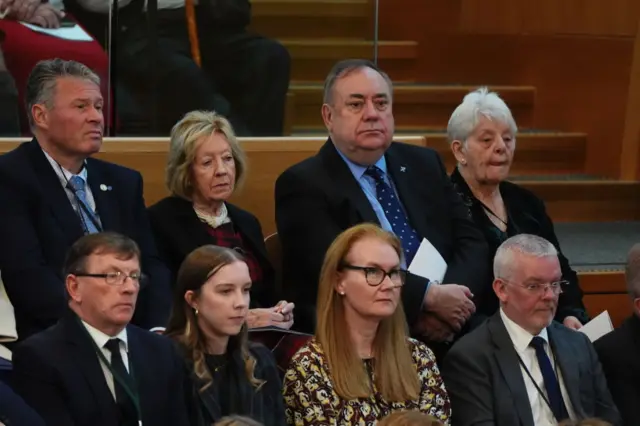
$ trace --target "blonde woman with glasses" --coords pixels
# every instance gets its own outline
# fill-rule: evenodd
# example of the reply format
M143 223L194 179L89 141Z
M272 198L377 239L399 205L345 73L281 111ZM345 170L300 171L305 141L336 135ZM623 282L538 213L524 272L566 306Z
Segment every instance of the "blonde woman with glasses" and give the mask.
M362 224L349 229L338 236L327 252L321 272L318 295L317 326L315 337L294 355L284 378L284 393L287 420L290 425L374 425L380 419L396 410L418 410L447 422L450 416L449 400L432 351L424 344L407 337L407 326L402 306L399 301L406 274L400 267L403 250L397 237L373 224Z

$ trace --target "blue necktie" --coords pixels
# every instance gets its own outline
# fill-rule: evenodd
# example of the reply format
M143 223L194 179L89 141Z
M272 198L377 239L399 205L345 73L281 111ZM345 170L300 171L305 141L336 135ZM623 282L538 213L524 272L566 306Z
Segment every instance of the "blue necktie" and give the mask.
M395 192L391 186L385 182L383 171L376 166L371 166L366 170L365 174L373 178L376 184L376 195L395 234L401 241L405 256L406 265L409 266L418 249L420 242L417 233L410 225L398 198L396 197Z
M89 212L93 212L92 211L87 200L87 196L85 188L85 182L82 177L75 175L71 177L68 183L71 190L75 193L78 203L82 203L84 206L77 205L78 212L81 216L85 233L86 234L91 234L99 232L99 231L96 225L97 221L97 217Z
M545 341L541 336L536 336L531 341L530 345L535 349L536 355L543 378L548 399L551 406L551 409L557 421L559 422L568 418L569 417L567 412L560 388L560 386L553 367L550 360L545 351Z

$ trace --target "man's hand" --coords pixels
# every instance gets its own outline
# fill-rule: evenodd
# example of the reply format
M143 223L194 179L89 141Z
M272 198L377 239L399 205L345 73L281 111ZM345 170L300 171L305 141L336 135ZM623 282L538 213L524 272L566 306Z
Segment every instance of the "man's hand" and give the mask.
M38 25L44 28L58 28L60 25L60 19L65 15L60 11L59 11L49 4L45 3L38 6L34 13L32 18L26 21L32 24Z
M567 316L563 321L563 325L568 328L575 330L579 330L583 325L575 316Z
M465 286L454 284L448 284L440 285L434 284L430 286L425 298L425 310L435 315L449 325L454 332L459 332L467 320L475 311L475 306L471 299L473 295L469 289Z
M425 337L429 341L441 342L446 341L452 341L454 337L455 333L449 326L434 315L430 313L422 313L414 330L414 334Z
M5 2L11 9L9 15L13 18L20 21L31 22L38 7L42 5L41 0L10 0Z

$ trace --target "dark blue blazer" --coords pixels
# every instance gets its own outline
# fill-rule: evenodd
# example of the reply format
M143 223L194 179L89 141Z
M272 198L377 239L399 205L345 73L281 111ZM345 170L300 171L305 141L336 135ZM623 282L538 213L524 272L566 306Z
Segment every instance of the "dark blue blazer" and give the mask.
M6 384L0 381L0 421L6 426L46 426L41 417L18 395Z
M118 410L114 399L107 385L105 377L90 337L73 314L69 313L54 326L27 339L17 345L13 353L13 385L17 392L40 414L47 424L59 426L118 426ZM139 393L143 424L157 426L190 426L186 386L191 389L186 374L186 367L174 344L166 337L129 325L127 329L129 366L133 371Z
M72 244L83 235L82 223L75 212L57 176L35 139L0 157L0 265L0 269L6 290L15 310L19 339L23 339L56 323L66 310L66 295L62 270L65 254ZM130 169L89 157L86 162L88 180L104 230L119 232L135 240L142 251L142 269L150 278L149 284L141 290L133 322L144 328L166 325L171 302L168 270L158 258L143 199L143 182L140 174Z

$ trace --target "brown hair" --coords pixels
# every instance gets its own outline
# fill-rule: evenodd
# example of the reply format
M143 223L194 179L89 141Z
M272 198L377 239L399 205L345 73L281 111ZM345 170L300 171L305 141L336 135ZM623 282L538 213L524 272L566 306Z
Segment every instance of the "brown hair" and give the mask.
M189 112L179 121L173 127L171 131L169 151L165 173L165 179L167 187L172 194L190 200L193 194L192 167L195 160L195 153L202 139L216 133L223 135L227 141L230 147L236 170L234 189L239 188L244 181L247 165L246 155L240 146L234 131L229 121L223 116L211 111L196 111Z
M140 250L135 241L128 237L115 232L101 232L83 236L76 241L67 252L63 268L63 276L83 272L86 265L86 261L89 256L95 254L114 254L118 259L127 260L134 258L140 260L141 256Z
M199 296L203 285L224 266L237 262L245 262L244 257L237 250L211 245L206 245L195 250L188 255L183 262L178 272L172 312L165 334L180 343L186 351L188 359L193 362L194 374L205 383L200 390L203 391L211 385L213 380L205 362L206 344L206 338L198 324L195 312L185 299L185 293L190 290ZM248 379L253 386L258 388L265 382L254 377L254 373L257 361L250 353L248 345L248 333L246 322L238 335L230 337L227 349L227 355L239 349L244 364L245 372Z
M261 423L248 417L236 415L232 415L224 417L214 424L213 426L263 426Z
M589 418L591 419L575 420L567 420L560 422L558 426L612 426L611 423L595 418Z
M376 238L388 244L402 258L402 247L397 237L373 224L360 224L345 231L337 237L327 251L320 275L317 304L317 318L316 339L325 353L337 394L346 399L365 398L370 396L370 383L363 363L354 349L347 327L344 310L343 300L337 295L336 286L342 264L356 242L366 238ZM389 401L402 401L418 399L420 385L406 336L408 332L404 311L400 303L393 315L380 322L374 342L375 370L376 385L383 397Z
M399 411L392 413L377 422L377 426L442 426L445 424L431 416L418 411Z

